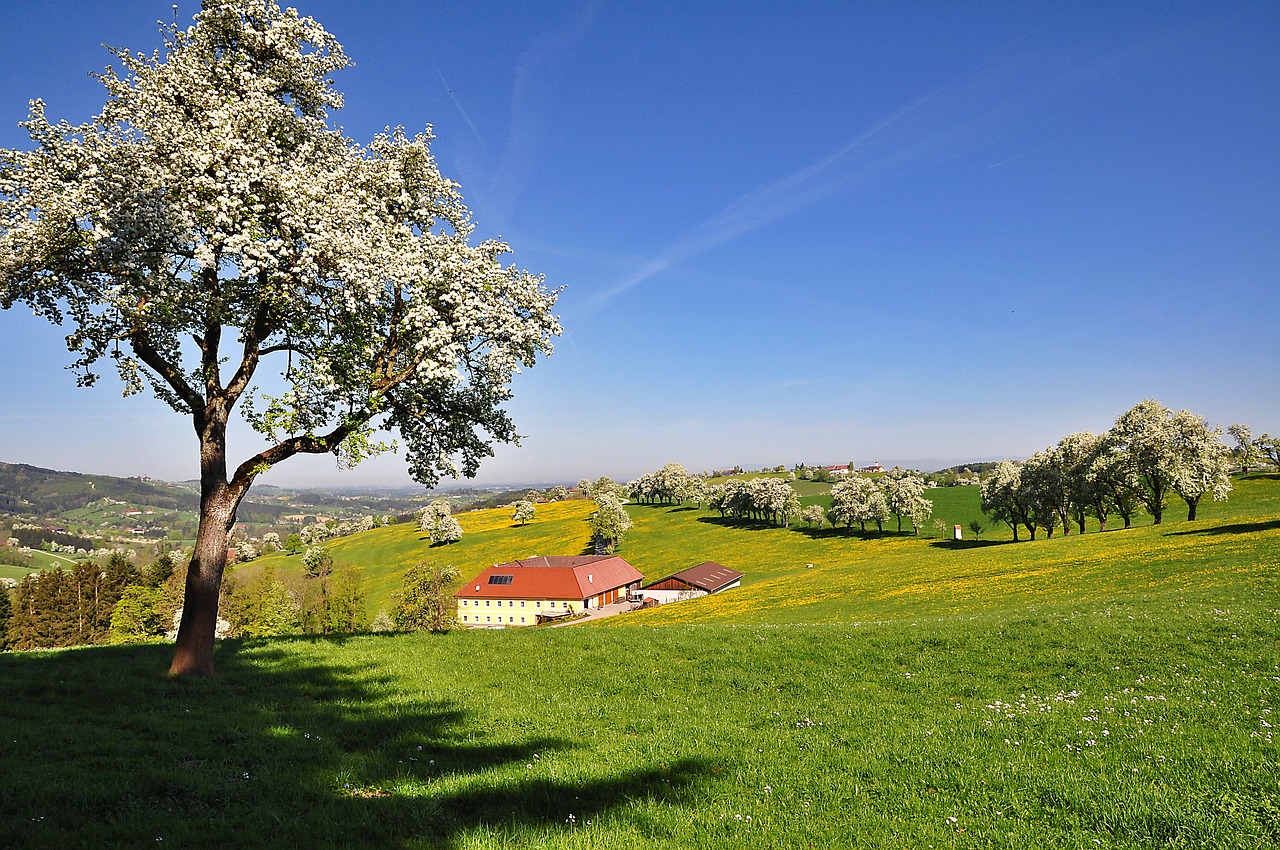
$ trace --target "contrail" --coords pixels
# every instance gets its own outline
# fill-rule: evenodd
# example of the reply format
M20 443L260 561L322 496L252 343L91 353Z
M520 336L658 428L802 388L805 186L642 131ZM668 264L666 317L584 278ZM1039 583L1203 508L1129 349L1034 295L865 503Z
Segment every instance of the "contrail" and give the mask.
M440 68L433 60L432 64L451 100L470 128L478 141L483 148L485 143L478 130L470 118L468 114L452 91Z
M987 170L995 168L1014 161L1029 155L1032 151L1027 151L1022 153L987 166Z

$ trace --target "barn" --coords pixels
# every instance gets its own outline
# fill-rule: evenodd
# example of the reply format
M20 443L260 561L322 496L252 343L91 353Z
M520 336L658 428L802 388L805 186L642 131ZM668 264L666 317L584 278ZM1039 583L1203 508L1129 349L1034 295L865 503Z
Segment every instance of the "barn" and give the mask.
M671 575L645 586L636 595L641 598L652 598L661 603L673 602L721 592L739 586L745 574L714 562L705 562L696 566Z

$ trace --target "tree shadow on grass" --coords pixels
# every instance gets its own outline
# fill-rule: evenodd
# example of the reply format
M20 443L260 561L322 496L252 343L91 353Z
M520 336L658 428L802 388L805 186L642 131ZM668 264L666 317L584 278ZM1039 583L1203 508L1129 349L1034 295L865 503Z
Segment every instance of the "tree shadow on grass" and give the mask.
M906 532L900 534L891 530L878 531L873 529L863 530L859 528L831 527L819 528L804 526L790 529L814 539L845 539L872 540L899 537L913 536Z
M1168 536L1201 535L1219 535L1249 533L1253 533L1280 529L1280 519L1235 523L1212 527L1172 532L1168 532Z
M4 696L0 708L0 847L202 846L250 847L453 846L468 829L566 830L569 813L581 825L633 800L681 803L710 768L695 760L610 772L593 760L593 771L572 769L585 754L569 739L490 728L456 700L425 693L423 684L383 673L371 663L319 663L287 641L225 642L218 649L219 676L212 680L171 680L160 674L172 649L166 646L101 648L0 656Z
M768 520L760 520L748 518L742 518L711 516L702 516L697 518L698 522L710 524L732 529L751 530L775 529L781 527Z
M928 544L932 547L953 550L962 550L982 548L1012 544L1013 540L966 540L944 539L935 539Z
M678 504L674 502L647 502L631 501L625 504L628 509L635 508L641 509L662 510L672 513L694 511L700 510L700 507L693 504Z

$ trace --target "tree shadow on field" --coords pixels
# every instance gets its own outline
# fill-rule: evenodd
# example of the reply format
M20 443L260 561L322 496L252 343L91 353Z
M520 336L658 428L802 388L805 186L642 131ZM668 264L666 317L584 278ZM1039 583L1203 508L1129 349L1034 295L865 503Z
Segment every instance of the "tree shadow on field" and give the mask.
M672 502L645 502L631 501L625 504L628 509L635 508L641 509L662 510L672 513L694 511L700 510L698 507L692 504L679 504Z
M913 536L906 532L900 535L896 532L891 530L879 531L871 529L865 531L859 528L844 528L838 527L818 528L806 527L795 527L791 530L805 535L813 539L849 539L868 540Z
M746 518L742 518L711 516L699 516L696 521L726 528L748 530L776 529L781 527L771 521Z
M1280 529L1280 519L1272 519L1241 523L1235 523L1213 527L1172 532L1167 533L1170 536L1199 535L1217 535L1253 533Z
M966 540L944 539L936 539L931 541L929 545L933 547L952 550L962 550L982 548L1012 544L1013 540Z
M571 812L579 825L635 800L681 804L710 768L695 759L612 772L597 759L567 780L537 766L554 763L563 777L581 745L563 737L537 735L485 720L419 681L384 674L367 653L343 652L353 663L317 662L312 654L289 647L316 639L222 643L218 651L219 676L211 680L172 680L161 674L173 649L167 646L112 647L0 656L0 676L5 692L0 717L0 847L202 846L249 847L452 846L473 829L568 830Z

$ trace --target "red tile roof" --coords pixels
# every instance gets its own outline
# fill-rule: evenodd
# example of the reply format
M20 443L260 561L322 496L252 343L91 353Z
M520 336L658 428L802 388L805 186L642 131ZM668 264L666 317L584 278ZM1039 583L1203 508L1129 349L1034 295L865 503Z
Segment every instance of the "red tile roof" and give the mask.
M640 581L644 576L619 556L554 556L520 560L488 568L472 580L465 583L453 596L466 598L584 599ZM490 584L490 576L511 576L510 583Z

